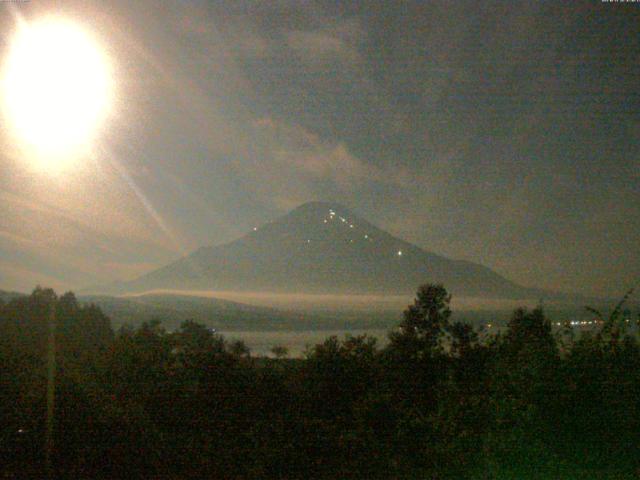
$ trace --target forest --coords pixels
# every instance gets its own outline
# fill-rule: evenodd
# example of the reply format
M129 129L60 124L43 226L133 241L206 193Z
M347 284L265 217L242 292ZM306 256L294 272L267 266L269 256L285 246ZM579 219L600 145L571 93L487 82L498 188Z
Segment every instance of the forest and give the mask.
M158 320L114 331L108 318L97 306L80 304L72 292L59 296L53 290L37 287L31 295L0 302L0 478L121 479L128 478L196 479L466 479L605 479L636 478L640 473L640 347L636 319L625 308L629 293L607 314L589 311L598 322L590 329L579 333L567 322L557 328L542 308L514 310L505 330L490 335L451 318L451 296L443 285L427 284L419 287L413 304L408 306L399 325L389 332L389 343L381 348L371 336L331 337L307 350L303 358L289 358L285 348L274 348L272 356L253 356L242 341L228 341L200 323L188 319L169 333Z

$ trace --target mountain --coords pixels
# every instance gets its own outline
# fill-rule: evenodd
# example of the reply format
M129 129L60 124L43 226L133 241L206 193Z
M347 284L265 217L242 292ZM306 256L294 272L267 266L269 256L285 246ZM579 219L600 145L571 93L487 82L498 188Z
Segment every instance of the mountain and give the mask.
M284 293L353 294L413 294L418 285L428 282L442 282L454 295L493 298L550 298L550 293L538 289L526 288L508 280L488 268L476 263L450 259L425 250L393 236L368 222L338 203L310 202L300 206L289 213L250 232L241 238L226 244L201 248L171 264L130 281L111 286L110 293L141 292L160 289L187 290L223 290Z

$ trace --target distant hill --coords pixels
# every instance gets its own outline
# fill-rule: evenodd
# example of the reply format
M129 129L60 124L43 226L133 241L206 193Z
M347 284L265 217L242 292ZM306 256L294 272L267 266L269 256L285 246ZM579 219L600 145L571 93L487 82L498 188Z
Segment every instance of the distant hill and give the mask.
M101 295L81 295L77 297L80 304L95 304L110 318L112 326L116 329L123 325L137 326L155 319L160 320L163 327L172 330L177 328L186 320L193 320L204 325L223 331L293 331L347 329L387 329L397 324L401 317L401 309L395 311L383 310L364 313L360 310L319 311L287 310L245 304L216 298L169 294L146 294L124 297ZM28 294L0 290L0 301L7 303L13 299L26 296Z
M96 304L111 318L112 326L116 329L125 324L137 326L154 319L160 320L165 328L173 330L179 327L182 322L189 319L225 332L240 331L300 331L389 329L397 325L407 304L379 305L372 304L370 309L358 304L336 306L318 309L314 307L294 306L292 310L251 305L222 299L189 295L168 294L149 294L121 297L102 295L80 295L77 300L82 304ZM478 326L490 321L496 325L505 325L515 305L504 305L474 310L454 309L454 319L471 323ZM553 321L574 320L591 320L593 316L582 304L549 305L544 308ZM0 290L0 300L7 302L27 294ZM610 301L601 301L590 305L602 310L606 316L615 304ZM631 299L626 307L633 310L640 308L640 303Z
M98 306L109 316L116 327L123 324L139 325L143 322L155 319L162 320L164 326L168 328L176 328L184 320L191 319L210 326L219 326L229 324L237 324L241 327L254 322L261 323L266 321L277 322L276 312L266 308L253 307L237 303L211 298L171 295L145 295L130 297L96 296L88 295L79 297L79 301L83 303L92 303Z
M80 303L92 303L100 307L110 318L115 329L124 324L136 326L153 319L161 320L164 328L175 329L184 321L188 319L194 320L207 326L227 331L256 330L315 330L349 328L389 328L399 321L402 312L378 312L364 315L360 312L315 312L285 311L272 308L248 305L231 301L193 296L164 294L148 294L139 296L123 297L101 296L79 296Z
M0 290L0 301L5 302L5 303L24 295L24 294L17 292Z
M286 215L255 229L239 239L223 245L201 248L186 257L131 281L114 284L101 290L106 293L120 293L143 292L161 289L254 291L278 293L365 294L413 294L417 286L426 282L441 282L456 296L515 299L551 299L563 296L538 289L524 287L508 280L490 269L477 263L450 259L425 250L391 235L358 216L340 204L312 202L302 205Z

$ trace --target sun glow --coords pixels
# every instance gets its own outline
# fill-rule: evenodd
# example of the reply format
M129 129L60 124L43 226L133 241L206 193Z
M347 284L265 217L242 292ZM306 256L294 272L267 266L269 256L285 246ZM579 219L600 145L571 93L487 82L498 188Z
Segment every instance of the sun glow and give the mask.
M74 22L52 17L20 25L9 47L8 55L3 66L2 79L3 113L12 134L33 163L40 167L56 170L67 165L84 153L95 139L99 127L108 115L112 101L111 69L106 55L90 35Z

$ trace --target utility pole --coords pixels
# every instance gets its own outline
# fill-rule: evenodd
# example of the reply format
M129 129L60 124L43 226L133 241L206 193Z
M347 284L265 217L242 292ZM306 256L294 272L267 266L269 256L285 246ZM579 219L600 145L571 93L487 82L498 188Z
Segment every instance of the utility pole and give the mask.
M45 467L47 479L52 480L53 478L52 458L54 445L54 418L55 396L56 355L56 345L55 341L56 323L56 299L53 295L50 301L48 320L47 364L46 415L45 450Z

